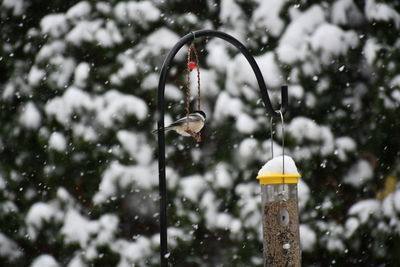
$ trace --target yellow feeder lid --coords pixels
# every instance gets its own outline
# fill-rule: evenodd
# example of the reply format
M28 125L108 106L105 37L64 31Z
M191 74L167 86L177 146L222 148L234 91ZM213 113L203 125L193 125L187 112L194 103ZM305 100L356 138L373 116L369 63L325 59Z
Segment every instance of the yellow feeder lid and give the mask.
M286 184L296 184L298 183L298 179L302 176L299 174L268 174L264 175L261 175L257 176L257 180L258 179L260 184Z

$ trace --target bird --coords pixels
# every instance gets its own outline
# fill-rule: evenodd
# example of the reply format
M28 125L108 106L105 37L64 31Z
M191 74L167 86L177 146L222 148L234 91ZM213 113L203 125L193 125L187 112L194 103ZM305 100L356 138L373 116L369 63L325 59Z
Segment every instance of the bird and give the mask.
M169 126L165 127L165 131L173 130L179 134L183 136L191 136L195 138L196 134L199 133L204 126L206 118L206 113L201 110L197 110L192 113L191 113L187 116L181 118L170 124ZM159 131L154 129L153 133L157 133Z

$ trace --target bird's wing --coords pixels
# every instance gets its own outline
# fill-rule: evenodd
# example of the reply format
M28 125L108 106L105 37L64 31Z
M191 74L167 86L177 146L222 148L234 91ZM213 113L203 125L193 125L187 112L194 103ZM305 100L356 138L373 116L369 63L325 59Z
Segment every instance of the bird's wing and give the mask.
M170 125L167 127L172 127L176 126L181 125L184 123L191 122L195 122L203 120L198 116L195 116L189 115L189 118L185 117L182 118L174 122Z

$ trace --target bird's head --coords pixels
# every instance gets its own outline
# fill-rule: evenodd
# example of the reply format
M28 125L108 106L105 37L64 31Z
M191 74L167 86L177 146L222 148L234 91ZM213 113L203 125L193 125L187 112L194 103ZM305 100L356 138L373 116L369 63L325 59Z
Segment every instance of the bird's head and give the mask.
M205 119L206 119L206 115L205 112L204 112L200 110L197 110L192 113L195 113L199 114Z

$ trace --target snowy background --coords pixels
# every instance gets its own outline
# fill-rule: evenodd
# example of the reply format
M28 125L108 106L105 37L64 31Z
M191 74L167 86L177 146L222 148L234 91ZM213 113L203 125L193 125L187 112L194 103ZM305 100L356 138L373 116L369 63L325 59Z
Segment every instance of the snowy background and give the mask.
M325 1L279 0L125 1L1 0L0 23L0 266L58 267L117 266L159 266L158 182L155 127L155 101L159 70L166 54L180 37L193 30L208 28L222 30L236 37L250 49L262 71L274 105L279 106L281 84L289 84L289 110L285 116L285 141L287 154L294 158L303 177L299 185L300 227L304 266L396 266L400 259L400 119L400 1L348 0ZM208 118L201 145L171 133L167 135L167 177L169 201L169 258L172 266L262 266L260 189L256 179L257 171L270 157L270 118L266 116L254 75L243 56L227 43L217 39L196 40L200 58L202 93L202 106ZM185 114L182 87L185 81L185 48L177 55L166 90L167 123ZM282 135L280 122L276 120L274 153L279 155ZM192 87L194 98L196 80L193 72Z

